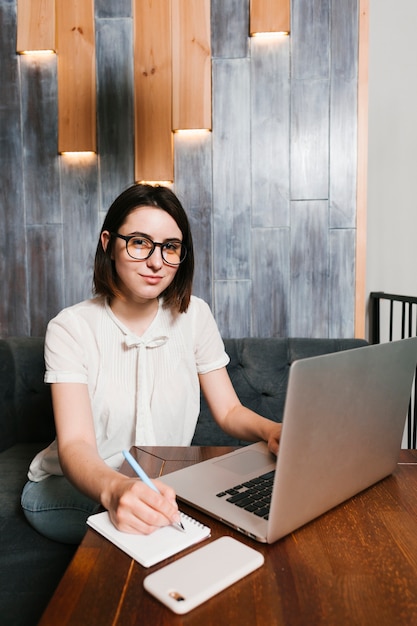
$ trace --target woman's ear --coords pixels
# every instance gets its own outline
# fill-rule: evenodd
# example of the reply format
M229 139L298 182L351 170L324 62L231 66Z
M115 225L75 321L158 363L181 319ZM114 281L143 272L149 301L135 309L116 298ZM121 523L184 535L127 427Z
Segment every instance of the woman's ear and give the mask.
M106 230L102 232L100 237L103 250L106 252L110 239L111 235L110 235L109 231Z

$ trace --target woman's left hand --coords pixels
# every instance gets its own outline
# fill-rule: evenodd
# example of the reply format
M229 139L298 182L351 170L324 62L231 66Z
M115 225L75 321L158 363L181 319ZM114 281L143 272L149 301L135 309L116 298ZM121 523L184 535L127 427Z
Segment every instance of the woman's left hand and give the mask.
M268 448L273 454L277 455L279 447L279 442L281 434L282 427L282 423L274 423L269 434L267 444L268 444Z

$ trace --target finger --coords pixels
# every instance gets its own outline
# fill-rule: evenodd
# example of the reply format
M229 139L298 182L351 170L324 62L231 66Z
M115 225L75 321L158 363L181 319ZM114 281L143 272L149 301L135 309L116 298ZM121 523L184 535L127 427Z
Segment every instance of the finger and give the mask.
M109 515L111 520L114 525L119 531L134 534L141 534L146 535L150 534L161 526L153 526L148 524L143 520L137 517L130 513L127 515L118 515L109 511Z
M136 481L130 490L128 504L126 496L121 499L120 504L125 506L130 510L131 514L141 522L153 528L167 525L179 520L179 515L178 508L173 490L160 483L163 493L156 492L140 481ZM174 500L166 498L165 491L169 498L174 497Z
M153 482L158 489L161 494L168 500L176 505L176 494L173 488L158 480L154 480Z

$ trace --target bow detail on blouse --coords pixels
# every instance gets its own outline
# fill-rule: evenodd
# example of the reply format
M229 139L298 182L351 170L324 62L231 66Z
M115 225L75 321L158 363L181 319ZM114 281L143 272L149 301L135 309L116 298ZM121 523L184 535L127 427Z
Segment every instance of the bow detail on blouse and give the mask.
M125 338L125 343L128 348L133 347L139 347L143 346L147 348L155 348L165 344L169 337L163 335L150 339L146 341L141 338L134 335L127 335Z
M125 343L128 348L137 348L136 371L136 418L135 445L156 445L155 435L153 425L150 403L150 399L151 391L148 385L148 377L147 350L157 348L167 343L168 337L163 335L151 338L147 340L134 335L125 335Z

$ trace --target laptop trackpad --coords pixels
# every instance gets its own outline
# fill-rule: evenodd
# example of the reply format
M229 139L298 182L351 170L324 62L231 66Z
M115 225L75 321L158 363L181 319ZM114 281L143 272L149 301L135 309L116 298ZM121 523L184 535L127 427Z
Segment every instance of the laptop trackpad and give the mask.
M214 463L230 471L239 474L249 474L257 470L261 470L262 468L266 467L269 461L268 456L259 452L253 450L234 455L226 459L221 459Z

